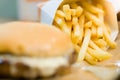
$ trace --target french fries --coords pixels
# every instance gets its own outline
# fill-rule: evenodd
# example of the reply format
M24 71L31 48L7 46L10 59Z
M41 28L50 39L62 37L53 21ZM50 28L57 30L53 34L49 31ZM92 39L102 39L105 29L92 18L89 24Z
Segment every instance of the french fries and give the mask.
M85 15L89 20L94 21L92 22L96 25L98 25L102 24L101 20L98 18L93 14L87 11L85 11Z
M84 8L85 9L92 13L104 13L104 11L100 9L97 7L96 7L89 3L85 1L82 1L81 3Z
M79 52L78 59L78 61L80 61L84 60L86 52L87 52L87 47L88 47L91 36L91 32L90 29L86 29L85 32L85 36L83 42L81 46L81 48Z
M96 38L97 34L97 29L95 25L92 25L91 29L92 33L92 38Z
M91 55L91 54L87 52L85 56L85 60L89 63L93 65L95 65L97 63L97 59L92 56Z
M92 24L92 21L89 21L85 23L85 28L91 28Z
M65 19L69 21L71 20L71 13L70 6L68 4L63 6L63 11L65 14Z
M81 45L82 43L82 42L84 35L84 29L85 17L84 15L81 15L81 18L80 16L78 22L80 26L80 33L79 40L78 44Z
M63 11L59 10L57 10L56 15L57 15L62 18L66 17L65 16L65 13Z
M78 23L78 18L77 17L73 17L72 21L73 25L73 36L72 34L73 41L74 43L78 43L79 39L79 37L81 33L80 30L81 32L80 27Z
M113 41L112 40L108 32L106 27L105 26L104 24L103 26L103 35L108 45L112 48L116 48L116 43Z
M78 54L78 58L77 61L80 62L84 60L91 64L96 64L98 62L103 61L109 59L112 55L105 50L109 47L114 48L116 47L116 43L113 41L112 40L110 36L111 32L110 28L106 22L104 20L105 12L103 6L99 3L94 1L94 2L86 0L82 0L78 2L76 2L65 4L59 8L56 12L55 18L54 21L54 25L58 27L63 31L65 32L70 36L76 50Z
M64 19L65 18L55 17L55 20L57 24L58 24L61 29L69 35L70 35L70 29L68 29L67 25Z
M100 50L95 50L88 47L88 51L89 53L100 61L106 60L110 58L111 56L112 55L106 52L104 52Z
M103 48L107 47L107 44L105 40L103 39L96 39L98 40L93 40L95 44L97 44L98 47Z

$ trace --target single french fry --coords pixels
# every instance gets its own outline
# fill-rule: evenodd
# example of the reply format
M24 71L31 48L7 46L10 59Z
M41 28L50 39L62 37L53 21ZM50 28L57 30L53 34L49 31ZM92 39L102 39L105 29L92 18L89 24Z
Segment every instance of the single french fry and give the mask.
M98 13L98 16L101 21L104 22L104 13ZM97 7L103 10L103 7L99 4L97 4Z
M78 24L74 26L73 28L73 32L72 39L75 41L73 41L76 45L79 41L80 32L80 28L79 24Z
M105 26L107 30L109 35L110 35L111 31L111 30L108 24L105 24Z
M101 42L97 44L95 44L91 39L89 45L89 46L94 49L99 51L103 51L98 45L102 43L103 42ZM103 46L102 45L102 47L103 47Z
M92 40L91 40L89 45L91 48L88 48L89 51L88 52L91 53L91 55L92 55L101 61L101 60L106 60L109 59L112 55L109 53L103 50L97 46ZM91 49L92 48L92 49ZM101 54L101 55L100 55Z
M112 55L106 52L105 52L98 50L100 51L96 50L93 49L88 47L87 50L89 53L100 61L106 60L110 58Z
M74 43L76 43L77 44L79 40L79 38L81 31L80 33L81 29L80 31L80 25L78 23L78 18L77 17L73 17L72 21L73 27L73 34L72 39L73 37Z
M70 5L72 9L76 9L74 10L76 11L72 10L72 14L75 16L79 17L79 15L80 17L83 11L83 8L76 3L71 3ZM74 14L75 12L75 15Z
M80 44L81 46L84 35L84 29L85 17L83 14L81 17L80 16L78 21L80 26L80 30L79 43L77 44Z
M65 14L65 19L68 21L72 20L71 19L71 14L70 5L68 4L64 5L63 6L63 11Z
M69 36L70 32L64 19L65 18L61 18L56 16L55 18L55 22L59 25L60 29L62 29L62 31L66 32Z
M70 21L68 21L66 22L68 27L71 28L72 28L72 22Z
M56 16L63 18L65 17L65 13L61 10L57 10L56 12Z
M102 24L100 24L97 28L97 36L98 38L102 38L103 36L103 31ZM100 22L104 23L104 13L98 13L98 18L102 21ZM103 9L103 7L99 4L97 4L97 7L101 9Z
M92 25L91 30L92 34L92 38L96 38L97 34L97 29L95 25Z
M112 48L116 48L116 43L113 41L112 40L109 34L105 25L103 24L102 28L103 26L103 35L108 45Z
M58 28L59 28L59 26L54 20L53 25Z
M72 28L72 22L68 21L66 23L69 30L69 35L71 38Z
M84 27L85 21L85 16L83 14L81 17L80 16L78 21L80 26Z
M72 16L76 16L76 9L71 9L71 14Z
M92 25L92 21L89 21L85 23L85 28L90 28Z
M103 39L96 39L98 40L94 40L94 43L100 47L100 48L107 47L107 44L105 40Z
M89 63L93 65L95 65L97 63L97 59L96 58L92 56L87 52L85 56L85 60Z
M102 9L104 9L102 5L100 3L96 3L97 5L96 4L97 8L98 8L102 10L103 12L104 10ZM103 13L102 12L102 14L103 14Z
M77 17L82 16L80 15L84 12L83 11L82 7L78 6L76 9L76 15Z
M67 26L63 18L57 17L59 16L55 16L54 21L55 19L55 22L60 26L58 27L63 28L63 26Z
M74 16L72 19L72 23L73 25L77 25L78 23L78 17Z
M70 4L70 6L72 9L76 9L78 6L79 5L75 2L74 2Z
M96 25L98 25L102 24L102 20L101 22L100 19L96 17L96 16L91 13L87 11L84 11L86 17L90 20L92 20L92 22Z
M86 1L81 1L81 3L83 7L83 8L92 13L104 13L104 11L98 8L92 4L91 4Z
M102 26L98 26L97 29L97 38L102 38L103 36L103 30Z
M74 44L75 49L77 52L78 54L80 50L80 46L76 44Z
M86 29L85 32L85 34L83 42L81 46L81 48L79 52L78 59L77 61L79 62L83 60L84 60L87 50L91 36L91 30L90 29Z

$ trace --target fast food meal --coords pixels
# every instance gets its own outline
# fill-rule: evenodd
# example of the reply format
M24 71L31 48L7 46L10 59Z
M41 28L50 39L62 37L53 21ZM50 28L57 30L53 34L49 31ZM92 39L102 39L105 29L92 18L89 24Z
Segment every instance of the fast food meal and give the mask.
M8 76L17 78L21 77L26 78L47 77L49 77L55 75L61 71L62 72L63 72L68 69L69 69L70 65L76 61L76 57L77 55L74 48L72 43L69 37L63 32L56 28L55 27L44 24L29 22L11 22L9 23L1 24L0 27L0 77L4 77Z
M112 39L111 34L111 29L109 25L108 26L108 21L106 21L107 9L104 7L102 2L98 0L78 0L74 1L69 1L65 3L60 5L60 6L57 10L55 16L53 24L54 25L59 28L64 32L67 34L68 34L72 41L76 50L78 53L78 57L77 61L79 62L85 60L89 63L91 64L95 64L98 62L103 61L109 59L112 55L105 50L108 48L116 48L116 42ZM103 1L105 0L101 0Z

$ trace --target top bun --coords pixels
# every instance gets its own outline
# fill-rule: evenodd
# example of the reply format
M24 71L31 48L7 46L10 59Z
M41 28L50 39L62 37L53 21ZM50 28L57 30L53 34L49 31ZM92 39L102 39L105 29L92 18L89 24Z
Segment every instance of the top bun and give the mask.
M11 54L18 56L22 56L37 57L51 57L62 56L67 54L71 54L74 50L72 43L70 39L67 34L66 34L62 32L58 29L53 26L48 25L44 24L29 22L9 22L11 23L2 24L0 27L0 54L8 53Z

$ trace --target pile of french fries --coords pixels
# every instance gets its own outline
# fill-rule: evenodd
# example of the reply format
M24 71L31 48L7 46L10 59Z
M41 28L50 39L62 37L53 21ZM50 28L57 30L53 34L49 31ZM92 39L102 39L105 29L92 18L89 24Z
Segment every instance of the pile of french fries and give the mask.
M110 36L111 32L111 30L107 23L106 23L104 19L105 13L104 8L100 3L96 2L91 2L86 0L82 0L78 2L74 2L62 5L56 12L56 13L53 24L59 28L70 36L75 48L78 53L78 59L77 61L79 62L84 60L91 64L96 64L98 62L109 59L112 55L106 51L108 47L113 48L117 47L116 46L116 43L113 41L112 40Z

